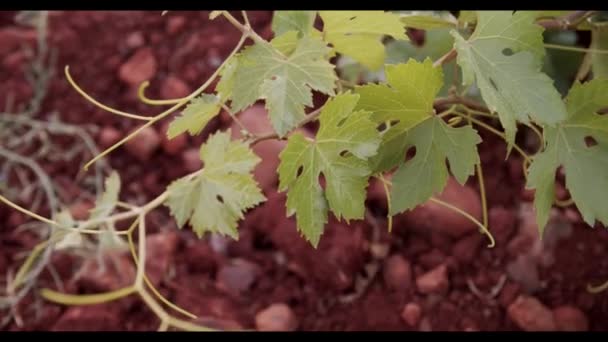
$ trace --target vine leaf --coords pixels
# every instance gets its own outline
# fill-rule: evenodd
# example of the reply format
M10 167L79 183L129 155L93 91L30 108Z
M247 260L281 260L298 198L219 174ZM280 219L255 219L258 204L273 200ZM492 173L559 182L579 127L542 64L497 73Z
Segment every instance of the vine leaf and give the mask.
M566 118L566 110L560 95L549 77L540 71L544 50L542 33L544 28L534 23L536 13L532 11L519 11L514 14L510 11L479 11L477 27L471 37L467 41L457 32L451 31L455 38L455 47L458 53L457 60L462 69L463 83L468 86L476 80L483 99L492 111L497 112L504 128L510 150L514 142L517 120L528 124L530 116L536 123L552 125Z
M401 14L400 18L402 23L409 27L422 30L428 30L447 27L452 28L458 26L458 20L453 15L448 12L420 11L414 11L405 14Z
M377 155L370 159L370 166L374 172L387 171L402 162L406 143L405 136L408 130L430 117L433 112L433 102L443 83L443 73L441 69L433 67L433 62L428 57L423 63L410 58L407 63L386 66L385 71L388 84L372 84L356 87L355 92L361 95L357 108L372 112L372 120L379 125L387 122L391 123L390 128L382 133L382 141Z
M301 35L307 35L311 33L313 29L313 25L316 15L316 11L301 11L274 11L271 27L276 36L282 35L290 31L296 31Z
M334 70L334 66L327 61L327 56L330 50L322 40L307 36L297 40L292 52L286 55L282 51L290 50L285 46L295 34L294 30L274 39L271 43L260 42L248 47L239 55L233 81L234 86L231 93L232 109L237 112L253 104L256 100L261 98L265 99L271 122L276 132L282 137L298 125L305 117L304 106L312 107L312 89L333 96L335 83L337 79ZM281 50L277 49L272 43L277 41L281 42Z
M119 175L117 172L113 171L106 179L105 184L105 191L97 199L95 203L95 207L90 211L90 220L94 220L99 219L106 217L111 214L115 207L119 199L119 194L121 186L121 183Z
M280 154L279 177L279 191L287 191L287 216L296 215L298 229L313 246L317 246L328 217L329 208L337 218L346 220L363 218L367 184L370 173L366 160L375 154L381 139L370 117L370 113L363 110L353 111L360 96L348 93L338 95L325 104L320 114L320 127L314 141L309 140L299 133L290 136L287 146ZM320 175L324 177L326 184L324 190L319 182Z
M201 238L205 232L214 232L234 238L238 237L237 226L238 220L243 219L243 212L261 203L265 198L252 176L251 171L260 160L248 146L240 140L230 141L230 132L221 132L211 136L205 144L201 146L200 153L201 159L204 163L204 169L194 176L182 178L175 181L168 187L168 197L166 203L180 228L188 221L196 234Z
M323 32L325 40L333 45L334 49L341 54L349 56L369 69L375 71L382 67L385 59L385 53L384 46L381 41L382 37L387 35L400 40L408 40L405 30L404 25L397 14L381 11L320 11L319 13L323 21Z
M217 96L209 94L202 94L202 95L192 100L184 110L181 115L177 117L171 122L167 131L167 135L169 139L172 139L183 133L187 132L191 135L194 136L200 133L208 123L212 119L219 114L220 110L222 104Z
M441 192L447 184L448 174L446 158L449 162L451 172L459 183L464 184L470 175L474 174L476 164L480 163L476 145L481 143L481 139L475 130L470 125L456 128L450 127L441 118L434 116L409 130L405 138L405 147L415 146L416 150L415 156L401 165L395 173L392 179L391 197L392 205L391 216L410 209L425 202L435 194Z
M441 192L445 186L448 178L447 159L451 170L458 182L464 184L469 176L474 173L475 165L480 163L476 145L482 140L471 126L455 128L449 126L440 118L433 114L433 100L443 85L443 73L441 69L433 66L433 62L428 58L423 63L412 59L404 64L386 66L388 85L368 85L356 88L356 92L362 95L358 107L373 112L373 118L377 123L392 122L391 127L384 131L378 154L370 162L375 172L385 171L400 165L392 179L391 199L392 203L391 215L413 208L429 199L433 194ZM406 151L411 147L415 147L415 157L403 163Z
M608 177L608 117L597 114L599 110L608 107L608 80L596 79L583 84L576 82L566 98L568 117L555 127L545 127L545 149L535 157L529 168L527 187L535 190L535 198L534 203L537 214L537 221L541 236L548 220L550 210L555 198L555 177L556 171L560 166L564 168L566 185L585 222L590 225L594 224L596 219L604 224L608 224L608 212L605 207L607 201ZM591 139L594 143L588 145L587 139Z

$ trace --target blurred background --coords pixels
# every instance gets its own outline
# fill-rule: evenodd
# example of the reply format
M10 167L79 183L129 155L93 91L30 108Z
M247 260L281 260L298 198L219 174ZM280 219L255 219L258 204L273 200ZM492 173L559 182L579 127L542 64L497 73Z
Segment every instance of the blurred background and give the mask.
M346 224L331 217L317 251L298 235L293 218L285 218L285 194L277 192L276 166L283 142L269 141L256 145L254 150L263 160L254 173L269 201L249 212L239 226L239 241L209 235L199 240L190 229L179 230L164 206L147 215L147 271L151 281L168 299L198 316L197 323L221 329L296 330L419 330L423 331L534 330L607 330L608 293L590 294L586 286L608 281L608 231L586 227L575 208L554 209L544 240L539 239L531 202L533 195L525 190L521 157L513 154L505 161L505 145L500 139L481 130L484 142L479 148L488 192L489 224L498 244L492 250L472 222L431 202L396 218L392 233L387 232L385 196L381 184L370 183L367 219ZM117 170L122 180L121 201L141 205L163 192L170 182L202 167L197 151L210 133L232 127L230 116L223 112L197 137L182 136L168 141L165 133L172 116L143 132L84 173L83 164L133 131L140 123L110 114L86 101L68 83L62 70L68 65L75 81L102 104L151 117L163 108L146 106L136 97L140 83L149 79L148 98L168 99L186 96L207 80L237 43L241 33L222 17L210 22L208 12L110 12L106 11L28 12L0 12L0 193L16 203L46 217L66 209L75 220L87 218L110 170ZM9 286L26 257L48 236L50 228L7 206L0 204L0 330L157 330L159 322L155 315L134 296L100 305L66 307L50 303L38 295L42 286L73 294L108 292L132 283L135 269L124 241L113 235L90 241L73 241L53 250L43 249L18 291ZM387 42L387 63L441 56L453 46L448 28L426 32L410 30L411 42ZM545 67L562 93L568 89L584 56L580 52L548 50ZM477 180L473 177L465 187L452 180L440 198L480 218L481 212ZM262 103L239 114L242 121L254 134L272 131ZM383 80L383 73L369 74L349 59L336 61L342 77L354 81ZM571 31L547 35L546 40L555 44L589 46L590 35ZM248 12L253 28L265 39L271 38L272 12ZM539 142L524 133L517 139L533 151ZM460 72L453 62L443 67L448 82ZM561 177L557 193L561 199L569 198Z

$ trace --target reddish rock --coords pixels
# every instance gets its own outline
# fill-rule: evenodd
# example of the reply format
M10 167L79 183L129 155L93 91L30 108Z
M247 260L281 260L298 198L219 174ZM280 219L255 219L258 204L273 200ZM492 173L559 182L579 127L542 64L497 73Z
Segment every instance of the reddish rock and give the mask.
M558 330L563 331L589 331L589 323L587 318L585 314L579 309L575 307L569 306L561 306L553 310L554 319Z
M135 278L136 270L129 255L111 252L105 255L103 265L100 265L98 258L94 258L88 259L84 262L74 278L75 284L81 287L97 292L109 292L132 284Z
M161 282L162 278L166 273L172 263L179 241L179 237L175 231L170 233L158 233L151 235L146 238L146 249L147 253L146 260L146 273L151 282L156 286Z
M145 39L143 33L140 31L136 31L131 33L126 37L125 41L125 45L129 48L133 49L141 47L145 44Z
M489 228L496 241L496 244L503 244L507 242L511 237L516 229L517 225L517 219L512 210L509 210L503 207L492 207L489 211L488 215L489 223Z
M422 231L433 230L438 231L453 237L459 237L469 232L477 231L478 227L472 222L460 214L433 201L429 201L402 215L402 218L407 225ZM437 198L454 206L470 214L478 220L481 220L482 211L479 196L475 190L467 186L462 186L454 179L450 177L446 187L441 195L437 196Z
M260 274L262 269L256 264L245 260L237 259L232 261L232 263L222 266L218 271L216 276L217 282L219 288L234 294L239 294L249 290Z
M525 331L556 331L556 324L553 316L553 312L549 309L537 299L533 297L521 295L508 307L507 311L509 318L520 328Z
M123 63L119 69L118 75L119 79L128 84L135 87L139 86L143 82L151 79L155 74L157 70L157 62L155 57L151 48L141 48L134 53L125 63Z
M182 154L182 160L184 167L187 172L194 172L200 169L203 165L201 159L199 149L195 148L191 148L186 150Z
M410 262L400 255L393 255L384 262L383 275L385 284L391 289L405 292L411 288L412 282L412 271Z
M35 43L37 38L37 32L33 29L23 29L17 28L13 26L7 26L0 29L0 55L5 55L13 50L20 48L24 44L30 45Z
M90 215L90 211L95 207L94 203L88 202L76 202L69 207L69 210L71 215L74 220L87 220Z
M476 232L464 237L458 241L453 245L452 251L452 255L459 261L465 263L470 263L475 257L481 245L485 238L485 236L477 232Z
M154 152L157 150L161 143L161 138L154 128L148 127L141 131L135 136L130 140L125 143L125 147L127 151L134 157L141 161L148 161Z
M177 155L181 153L185 148L188 144L188 137L186 133L177 136L170 140L167 135L167 131L169 126L171 122L169 121L161 126L160 137L162 140L162 147L164 152L169 155Z
M176 34L177 33L184 27L186 23L186 19L182 16L170 16L167 20L166 28L166 32L170 35Z
M431 269L436 267L440 265L445 262L446 256L438 249L433 249L429 252L422 254L419 258L417 262L427 269Z
M160 94L163 99L173 99L185 97L191 93L191 89L189 85L181 79L176 76L172 75L166 78L163 82L160 89Z
M449 282L446 265L440 265L432 270L416 278L416 284L418 291L424 294L439 293L443 293L447 291L449 287Z
M69 307L66 311L52 327L50 330L55 331L117 331L122 329L122 320L119 312L109 304L101 304L89 306L75 306Z
M123 137L123 134L117 129L111 126L105 126L99 131L98 139L99 147L104 149L109 147L120 141Z
M518 296L520 292L520 287L518 284L511 281L507 281L503 287L503 288L499 295L498 300L501 306L505 308L509 307L515 300Z
M405 322L411 327L416 327L420 321L421 316L422 312L421 308L418 304L411 302L413 303L410 303L406 304L402 311L401 316L404 321Z
M259 331L283 331L281 332L294 331L297 329L298 323L296 318L290 307L285 304L279 303L281 304L274 304L256 314L255 319L256 329Z

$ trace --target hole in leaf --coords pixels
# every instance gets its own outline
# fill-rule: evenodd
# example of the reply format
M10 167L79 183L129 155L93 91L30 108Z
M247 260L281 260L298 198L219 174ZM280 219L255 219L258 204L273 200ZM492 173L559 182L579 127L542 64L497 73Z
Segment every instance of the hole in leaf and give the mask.
M278 76L274 75L271 77L271 81L272 79L273 81L277 79L277 77Z
M223 197L219 195L217 195L216 198L218 201L219 202L223 204L224 202Z
M494 89L494 90L499 91L498 87L497 86L491 77L490 79L489 77L489 81L491 85Z
M396 126L396 125L400 123L400 121L398 120L391 120L389 123L390 127Z
M319 174L318 181L320 185L322 188L323 189L327 188L326 187L326 180L323 174L321 174L323 173Z
M349 151L348 150L344 150L342 151L338 154L342 157L347 157L349 155Z
M296 177L302 176L301 175L303 172L303 166L301 165L298 169L296 175Z
M347 119L346 117L344 118L338 122L337 127L341 127L346 121Z
M513 50L509 48L506 48L502 50L502 54L506 56L510 56L514 54Z
M406 162L410 160L415 157L416 153L416 147L414 146L410 146L406 151L405 155L404 162Z
M585 139L585 143L587 147L592 147L598 145L598 142L591 136L586 136Z
M357 16L353 16L348 19L351 21L357 18Z
M376 130L379 132L384 132L388 127L386 123L384 122L380 124L376 127Z

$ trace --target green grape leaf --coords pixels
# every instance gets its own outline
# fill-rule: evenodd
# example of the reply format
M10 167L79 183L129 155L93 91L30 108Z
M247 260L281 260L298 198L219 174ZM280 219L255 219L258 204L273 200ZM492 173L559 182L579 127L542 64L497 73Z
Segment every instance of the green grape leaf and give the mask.
M219 114L222 104L217 96L209 94L202 94L202 95L192 100L183 111L180 116L178 116L171 122L167 131L167 135L169 139L172 139L183 133L187 132L191 135L194 136L198 134L203 130L210 120Z
M370 164L374 172L385 171L397 165L402 161L405 141L404 136L412 127L431 117L433 110L433 102L438 92L443 86L443 74L441 68L435 68L428 57L423 63L411 58L406 64L387 65L385 69L388 85L376 84L370 84L356 87L355 92L361 96L357 108L373 112L372 120L378 124L392 122L391 127L383 133L380 147L377 155L370 159Z
M81 247L84 241L81 234L78 231L61 229L57 227L52 227L53 231L53 235L60 236L61 238L57 240L54 246L54 250L66 250ZM54 215L54 221L58 223L60 226L72 228L75 227L76 223L68 209L66 209L59 212Z
M545 147L543 151L535 156L530 166L527 181L527 187L535 190L535 198L534 203L537 216L537 221L541 236L548 220L550 210L555 198L555 177L556 171L560 166L564 169L566 185L586 224L593 225L596 219L604 224L608 224L608 212L605 207L608 200L608 135L608 117L597 114L602 109L608 107L608 80L596 79L583 84L576 82L570 91L566 99L568 117L555 127L544 127ZM589 146L586 141L587 137L593 139L597 144Z
M95 207L90 211L90 220L94 220L104 218L111 214L115 207L119 199L119 195L121 186L120 176L117 172L113 171L105 181L105 189L103 193L98 197L95 203Z
M311 33L316 15L316 11L301 11L274 11L271 27L276 36L280 36L289 31L296 31L301 35L307 35Z
M236 239L238 235L237 228L238 221L244 217L243 212L261 203L265 198L254 179L251 172L260 160L249 147L246 143L239 140L230 141L230 131L213 134L201 148L200 155L205 166L199 173L176 180L168 188L168 197L166 203L180 228L189 222L196 234L201 238L205 232L219 233Z
M328 207L337 218L346 220L363 218L367 184L370 173L366 160L375 154L380 140L379 135L370 119L370 113L362 110L354 111L359 95L346 93L338 95L330 100L324 105L320 114L320 127L314 141L307 139L301 132L290 136L286 148L280 153L279 178L279 191L287 191L287 216L296 215L298 229L313 246L317 246L328 218ZM322 174L326 182L325 190L320 186L319 179Z
M400 40L408 40L405 30L404 25L397 14L381 11L320 11L319 13L323 21L323 31L325 40L333 45L334 49L339 53L349 56L373 71L375 71L381 68L385 59L385 53L384 46L381 41L382 37L387 35Z
M394 174L392 180L391 197L392 205L390 214L394 215L413 208L425 202L435 194L441 193L447 183L448 177L446 158L449 162L451 172L459 183L464 184L469 176L474 174L476 164L480 162L476 145L481 143L481 139L475 130L470 125L456 128L447 125L440 117L433 116L408 131L405 140L405 147L415 146L416 150L415 156L401 165Z
M608 78L608 20L606 22L595 24L591 32L592 36L591 48L596 51L591 53L592 69L594 78Z
M238 54L228 60L220 72L220 79L217 84L215 90L218 96L224 101L232 97L232 90L234 86L234 75L237 68L238 62Z
M312 89L333 96L335 84L337 80L333 65L328 62L326 57L330 50L323 41L316 38L306 36L298 40L292 53L286 56L279 51L272 43L260 42L246 48L238 58L238 63L234 76L234 85L231 96L232 102L232 109L237 112L251 105L258 99L262 98L266 100L266 106L269 111L270 120L276 132L282 137L299 124L305 117L304 107L312 106ZM286 39L281 36L272 41L282 40L280 46L285 46ZM292 30L284 35L294 35Z
M452 32L456 40L455 47L458 53L457 60L462 69L463 84L470 85L475 80L485 102L493 112L497 112L504 129L510 149L514 142L517 120L527 123L530 116L536 123L547 124L555 124L566 117L566 110L560 95L549 77L540 71L544 50L542 33L544 28L534 24L534 11L519 11L514 14L510 11L479 11L477 28L467 41L456 31Z
M409 27L422 30L431 30L433 29L450 27L452 28L457 26L458 20L448 12L437 13L432 11L424 11L420 12L416 11L412 11L411 13L405 14L401 14L400 18L402 23Z

